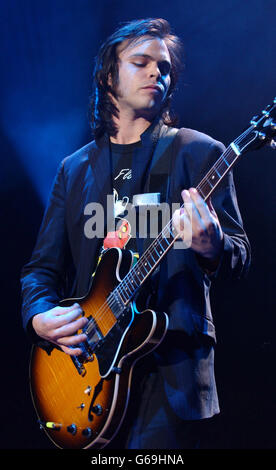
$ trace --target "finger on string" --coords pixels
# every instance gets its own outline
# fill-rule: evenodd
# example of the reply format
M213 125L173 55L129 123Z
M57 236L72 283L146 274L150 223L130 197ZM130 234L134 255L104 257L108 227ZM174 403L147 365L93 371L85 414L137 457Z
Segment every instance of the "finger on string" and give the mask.
M65 346L72 346L77 345L87 340L87 336L86 335L81 333L82 334L71 335L73 336L67 336L59 338L56 340L57 344Z
M61 315L57 316L55 320L55 324L57 328L70 323L78 319L85 319L87 318L83 316L83 311L79 308L77 309L75 309Z
M198 212L199 216L202 220L205 225L209 225L208 224L210 220L210 212L209 208L207 204L195 188L191 188L189 191L192 199Z
M67 336L73 334L78 331L78 330L84 328L88 321L89 320L85 317L81 317L76 319L72 318L69 322L56 324L55 333L56 335L61 336Z
M56 310L56 314L57 316L62 315L64 315L72 311L74 311L78 310L82 311L82 310L81 306L77 303L76 302L70 306L65 306L67 307L62 306L58 306Z
M61 347L62 351L71 356L77 356L82 354L83 352L81 348L69 347L63 345L59 346Z
M182 232L185 226L190 223L189 217L188 217L186 209L183 207L179 208L181 209L176 210L174 214L173 215L173 223L178 232Z
M193 231L205 230L209 220L208 216L209 214L207 208L205 208L206 213L203 213L202 209L200 213L200 204L201 202L205 203L201 197L196 190L193 192L191 187L189 191L185 190L183 192L183 198L185 201L185 206L189 216L190 221L192 225Z
M183 208L184 208L185 211L187 216L188 216L191 220L193 216L199 216L199 214L196 214L197 210L197 209L193 200L191 197L190 192L186 189L181 192L181 193L184 204Z

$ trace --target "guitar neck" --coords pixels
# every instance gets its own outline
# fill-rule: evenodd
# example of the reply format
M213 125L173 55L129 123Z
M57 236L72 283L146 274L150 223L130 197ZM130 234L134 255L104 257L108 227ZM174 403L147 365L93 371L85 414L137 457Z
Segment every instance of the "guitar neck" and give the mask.
M125 305L131 300L137 291L150 274L156 269L161 260L170 249L179 236L175 228L171 219L156 238L142 255L136 263L116 288L115 290ZM246 146L256 137L253 131L253 125L238 138L230 144L201 181L196 188L199 193L205 201L212 193L224 177L230 170L237 161L241 154L246 150ZM243 150L240 146L242 142Z
M202 198L206 201L235 163L241 154L239 148L234 141L230 145L223 153L205 176L201 181L196 188L200 194Z

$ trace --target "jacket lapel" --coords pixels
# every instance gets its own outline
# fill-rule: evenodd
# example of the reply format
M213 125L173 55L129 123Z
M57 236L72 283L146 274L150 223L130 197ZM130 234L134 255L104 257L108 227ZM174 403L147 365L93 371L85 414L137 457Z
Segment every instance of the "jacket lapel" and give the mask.
M89 153L89 160L92 168L96 186L101 199L103 195L112 194L112 176L109 143L108 139L105 135L103 138L98 141L95 141L93 147Z
M95 196L94 200L101 204L104 210L105 218L105 231L107 226L108 227L111 217L113 217L113 211L110 211L111 207L107 208L107 196L110 196L110 201L113 196L112 181L112 169L111 164L110 153L109 140L107 136L103 136L100 140L94 141L94 145L91 149L89 153L89 159L93 174L94 180L94 185L93 192Z

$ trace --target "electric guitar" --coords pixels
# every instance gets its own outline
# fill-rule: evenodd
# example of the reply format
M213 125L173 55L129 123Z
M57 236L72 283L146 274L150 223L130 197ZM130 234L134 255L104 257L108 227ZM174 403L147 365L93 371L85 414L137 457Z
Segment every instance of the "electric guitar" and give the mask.
M167 313L148 310L137 312L134 298L140 288L172 246L178 237L171 219L134 265L131 251L111 248L106 251L98 265L86 297L62 300L61 305L68 306L75 302L79 303L89 321L84 329L88 339L81 346L83 352L81 356L69 356L55 346L48 352L37 346L32 347L30 365L30 385L32 398L40 426L57 447L74 449L103 448L113 439L122 424L128 405L134 365L141 358L155 349L165 336L168 325ZM244 153L261 147L267 143L276 149L276 144L273 139L276 134L276 97L273 104L268 106L262 113L251 120L250 127L228 146L196 188L205 201L212 193L222 179Z

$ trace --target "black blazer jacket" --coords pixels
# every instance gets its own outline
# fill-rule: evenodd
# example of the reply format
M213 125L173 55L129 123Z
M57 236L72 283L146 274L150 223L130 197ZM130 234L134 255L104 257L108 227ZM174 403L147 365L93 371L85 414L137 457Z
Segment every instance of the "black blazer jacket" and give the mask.
M153 283L152 296L154 307L169 314L169 330L163 343L154 353L154 368L160 372L164 380L164 389L170 406L181 419L197 419L211 416L219 411L213 364L213 348L216 338L209 297L211 283L214 276L225 278L229 276L240 277L247 271L250 257L249 242L244 231L236 197L232 171L224 179L213 195L212 200L224 233L224 248L218 269L215 273L209 273L205 268L204 261L190 249L178 250L171 249L163 261ZM32 317L57 305L62 298L81 297L87 293L96 264L99 250L102 244L102 239L87 238L84 233L84 226L89 216L85 210L87 204L94 202L101 203L106 215L107 204L106 195L112 195L112 173L110 159L109 138L105 135L97 141L93 141L62 161L57 171L36 243L30 261L22 268L22 313L24 326L35 343L47 348L47 343L36 336L31 326ZM171 146L164 151L170 160L169 181L166 198L169 203L181 202L181 189L195 187L224 150L223 144L202 133L181 127ZM141 137L145 158L133 160L133 174L140 175L134 183L133 194L143 193L148 188L150 175L149 166L160 131L167 131L161 121L150 127Z

